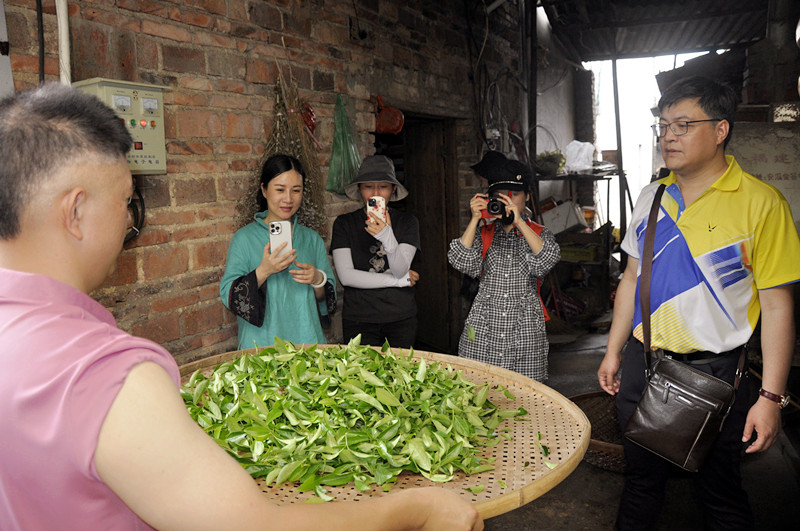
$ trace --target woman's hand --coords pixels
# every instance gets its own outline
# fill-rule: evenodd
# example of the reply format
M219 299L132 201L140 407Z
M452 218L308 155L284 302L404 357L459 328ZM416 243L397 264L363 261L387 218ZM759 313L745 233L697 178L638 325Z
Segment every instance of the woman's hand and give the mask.
M286 241L277 248L273 254L271 251L271 243L268 243L264 248L260 265L256 269L256 274L259 286L271 275L284 270L289 267L292 262L296 260L297 252L294 248L288 253L279 254L288 244Z
M295 261L294 263L297 268L289 271L296 282L303 284L320 284L324 277L321 271L312 265Z
M475 234L482 215L482 211L486 209L488 202L488 195L484 194L475 194L470 200L469 205L471 213L471 218L460 239L463 245L468 248L471 248L474 242Z
M386 222L375 216L370 212L368 212L367 219L365 225L365 230L374 237L379 233L387 226L391 226L391 221L390 216L388 210L386 212Z
M469 203L471 214L473 220L480 220L483 210L487 209L488 199L488 194L477 194L471 198Z
M511 198L504 194L499 194L496 196L505 206L505 213L508 217L513 216L513 225L519 229L523 225L525 225L525 222L522 216L519 208L511 199Z

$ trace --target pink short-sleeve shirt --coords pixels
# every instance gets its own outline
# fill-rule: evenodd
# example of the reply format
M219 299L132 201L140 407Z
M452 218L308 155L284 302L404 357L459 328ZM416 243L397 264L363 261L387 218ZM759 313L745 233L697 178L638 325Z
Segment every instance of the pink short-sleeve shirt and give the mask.
M148 525L129 509L102 481L94 467L94 454L100 429L111 405L131 369L142 362L150 361L162 366L179 386L180 379L176 363L167 351L152 341L132 336L120 330L110 312L85 294L50 277L0 269L0 427L0 529L149 529Z

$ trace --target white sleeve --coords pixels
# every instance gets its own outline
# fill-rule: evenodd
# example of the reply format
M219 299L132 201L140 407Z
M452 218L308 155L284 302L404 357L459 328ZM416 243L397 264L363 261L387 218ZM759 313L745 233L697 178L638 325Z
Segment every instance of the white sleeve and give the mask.
M382 273L376 273L358 270L354 268L350 248L337 248L332 251L333 260L337 275L340 281L343 286L365 289L370 289L390 287L405 287L410 286L410 279L407 274L400 278L395 278L390 272Z
M639 260L639 246L638 239L641 232L646 228L646 224L656 191L661 181L656 181L645 186L642 190L638 198L631 214L631 218L626 232L625 237L621 243L621 249L633 258ZM659 212L659 221L663 215L663 212Z
M407 276L414 257L416 253L416 249L413 245L405 243L398 243L391 227L388 225L374 237L382 243L387 255L387 259L392 275L397 278L401 278Z

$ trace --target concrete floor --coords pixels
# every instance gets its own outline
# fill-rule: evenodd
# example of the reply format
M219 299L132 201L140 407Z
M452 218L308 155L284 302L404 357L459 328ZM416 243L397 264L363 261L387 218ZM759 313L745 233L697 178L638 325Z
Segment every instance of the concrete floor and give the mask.
M549 492L525 506L486 521L486 531L551 530L612 530L624 479L622 474L605 470L588 463L584 460L569 477ZM798 451L783 430L777 441L768 451L755 455L746 455L742 464L743 481L755 514L756 530L787 530L800 528L800 461ZM603 356L607 334L592 333L576 338L552 337L549 365L550 379L546 384L568 397L601 390L596 378L596 371ZM693 498L692 482L688 474L677 469L668 484L665 505L656 530L698 530L703 528L700 510Z

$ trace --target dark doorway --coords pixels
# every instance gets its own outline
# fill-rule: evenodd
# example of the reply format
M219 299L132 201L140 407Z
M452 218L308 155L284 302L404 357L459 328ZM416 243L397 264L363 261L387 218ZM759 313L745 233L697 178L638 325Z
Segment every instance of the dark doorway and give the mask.
M419 324L415 349L456 354L461 322L458 310L459 280L457 273L447 264L447 252L450 240L458 236L458 208L457 166L455 143L455 126L452 120L407 115L403 130L397 135L376 135L376 153L385 155L393 159L399 179L409 191L409 197L395 205L412 213L418 218L420 226L421 250L411 267L421 275L416 288Z

